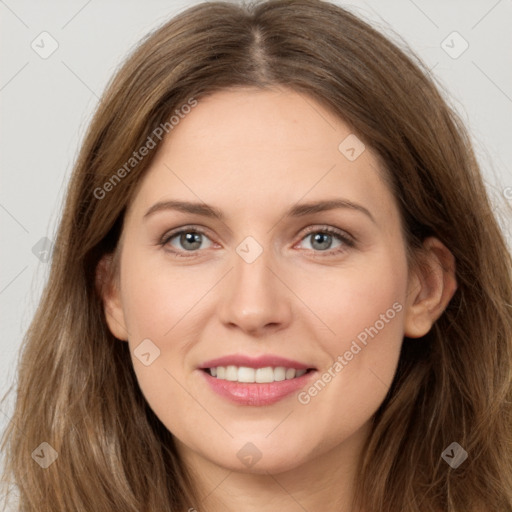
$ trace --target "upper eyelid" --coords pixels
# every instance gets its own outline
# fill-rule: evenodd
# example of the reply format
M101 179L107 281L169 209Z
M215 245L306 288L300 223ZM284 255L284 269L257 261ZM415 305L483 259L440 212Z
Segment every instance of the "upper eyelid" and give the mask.
M305 228L304 237L312 233L321 232L327 232L330 234L337 235L341 237L347 238L355 242L356 238L350 233L343 229L332 226L326 225L313 225L313 226Z
M204 235L208 236L208 230L201 226L193 225L188 226L184 226L179 228L172 229L165 232L160 238L160 242L163 243L176 236L185 232L192 232L194 231Z

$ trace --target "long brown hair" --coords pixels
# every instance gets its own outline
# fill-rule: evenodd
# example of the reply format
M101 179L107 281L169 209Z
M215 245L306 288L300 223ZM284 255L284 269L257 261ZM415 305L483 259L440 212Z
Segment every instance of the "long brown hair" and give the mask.
M201 509L189 475L181 464L170 433L152 412L138 387L127 344L114 339L107 326L94 272L101 257L116 250L125 210L160 144L139 161L129 161L158 127L164 126L177 109L221 89L242 86L264 88L283 85L313 98L342 118L379 155L400 206L410 252L414 253L427 235L439 238L455 256L458 288L448 307L428 334L419 340L405 339L395 379L376 416L361 465L356 495L362 509L374 512L418 511L453 512L512 511L512 293L511 260L488 199L467 132L421 63L350 12L322 0L273 0L244 5L211 1L188 9L148 36L127 60L105 91L85 138L68 189L46 288L20 351L17 395L13 419L4 433L5 485L16 485L20 512L119 511L128 512ZM43 470L30 456L45 441L59 454L56 462ZM468 459L455 470L440 455L454 441L468 452Z

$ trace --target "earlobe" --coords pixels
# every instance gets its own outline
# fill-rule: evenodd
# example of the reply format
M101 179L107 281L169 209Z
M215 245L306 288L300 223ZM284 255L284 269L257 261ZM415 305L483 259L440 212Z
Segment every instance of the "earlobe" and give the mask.
M96 288L102 300L106 321L109 329L115 337L123 341L128 341L128 333L126 326L121 300L119 288L113 276L113 254L107 254L102 257L96 268L95 282Z
M423 250L420 256L420 261L416 267L411 273L408 290L407 309L405 313L405 336L413 338L421 337L428 333L434 323L442 314L455 293L457 286L455 270L455 258L446 246L436 238L430 237L424 241Z

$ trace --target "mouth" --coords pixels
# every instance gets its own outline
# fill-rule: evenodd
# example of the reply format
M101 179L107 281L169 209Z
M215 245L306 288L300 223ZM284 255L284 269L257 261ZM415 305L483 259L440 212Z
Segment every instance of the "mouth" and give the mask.
M300 362L272 355L265 355L257 357L252 357L241 355L232 355L205 362L198 368L210 390L222 398L238 405L249 406L264 406L271 405L297 392L309 383L317 372L316 368Z

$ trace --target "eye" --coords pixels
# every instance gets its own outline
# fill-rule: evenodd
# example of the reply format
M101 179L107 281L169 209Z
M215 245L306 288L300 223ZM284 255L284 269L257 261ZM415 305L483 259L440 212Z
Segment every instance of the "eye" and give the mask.
M204 232L196 228L186 228L179 231L165 235L160 242L162 246L167 246L169 245L174 248L169 250L179 256L186 256L179 253L187 252L192 253L200 249L207 249L211 244L206 247L202 245L204 241L209 239Z
M177 231L165 234L159 243L176 256L181 257L193 256L201 249L206 249L212 246L212 242L202 230L196 227L184 227ZM352 237L340 230L326 226L322 227L312 226L300 241L311 239L310 248L305 248L315 253L336 254L346 251L349 248L355 246L355 242ZM337 242L337 247L332 248L333 242ZM205 246L202 244L206 241L210 243Z
M339 253L345 251L346 249L355 245L353 239L343 232L334 228L328 227L319 228L317 227L311 227L306 235L302 240L310 239L310 250L317 252L323 252L329 254ZM333 248L333 241L337 241L338 243L337 247Z

